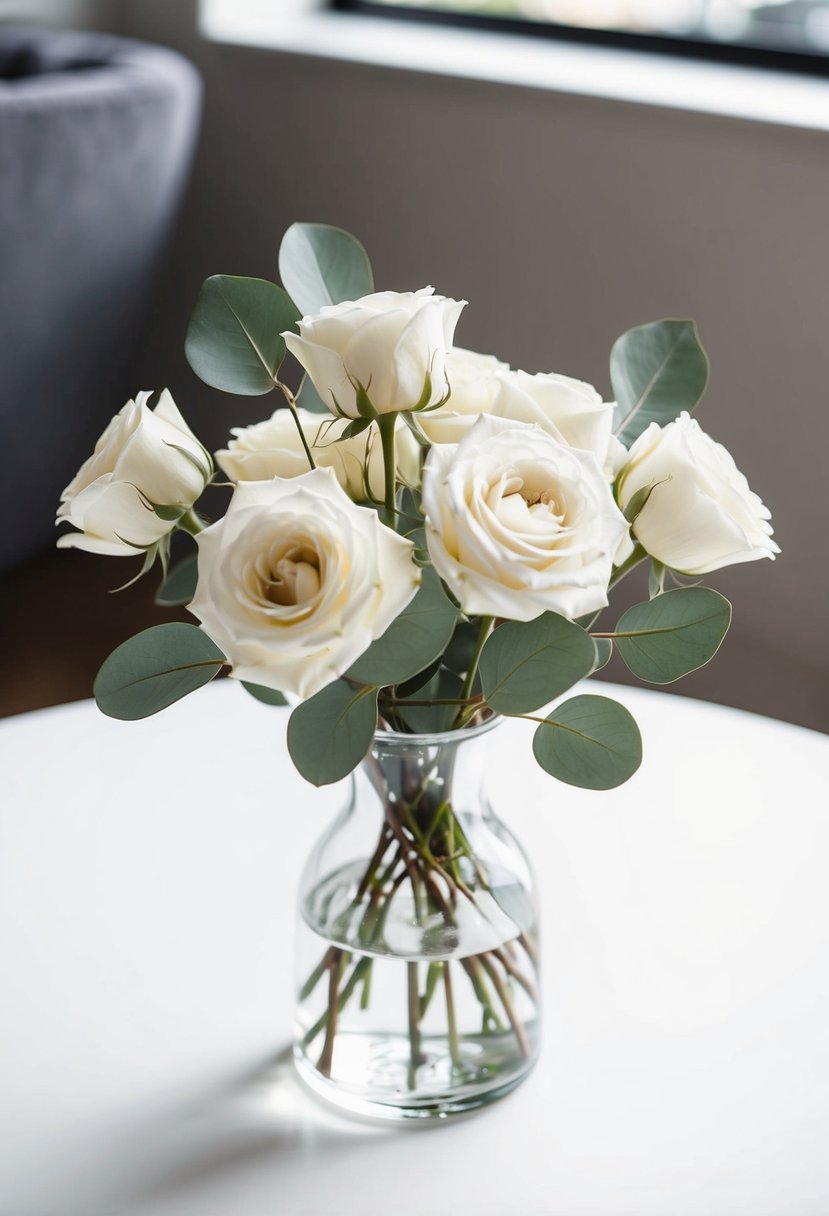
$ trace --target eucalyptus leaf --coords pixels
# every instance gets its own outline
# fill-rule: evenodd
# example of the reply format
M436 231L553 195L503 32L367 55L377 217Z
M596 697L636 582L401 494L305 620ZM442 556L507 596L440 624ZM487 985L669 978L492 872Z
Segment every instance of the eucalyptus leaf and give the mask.
M253 697L265 705L281 707L287 706L288 702L282 692L268 687L252 683L245 681L241 681L242 687Z
M422 582L415 596L380 638L376 639L345 675L364 684L382 686L393 685L409 679L421 671L443 652L451 636L457 619L458 611L444 593L440 579L431 566L422 570Z
M533 742L533 753L543 769L565 783L582 788L604 790L617 787L627 781L640 766L642 755L642 743L638 726L630 713L620 704L608 698L591 695L580 695L558 706L536 730Z
M498 712L521 714L533 711L565 692L594 669L596 658L595 646L590 636L576 624L555 613L547 612L529 622L505 622L492 633L482 651L479 670L485 697L489 705Z
M460 675L465 675L468 671L477 642L479 633L479 628L467 619L462 619L457 624L444 654L444 664L452 671Z
M612 656L613 648L613 644L610 639L594 638L593 640L596 651L596 661L593 670L593 674L606 666L609 662Z
M197 554L192 554L176 564L170 571L157 592L154 601L156 605L169 607L187 604L194 598L196 588L198 571L198 559Z
M185 354L192 369L205 383L223 391L244 395L263 395L274 388L279 368L286 354L286 346L280 332L294 328L299 317L297 309L285 291L274 283L262 279L217 275L208 278L202 286L192 314L185 341Z
M631 672L639 678L653 683L664 684L672 682L707 663L719 649L731 622L731 606L728 600L717 592L703 587L684 587L665 592L646 602L635 605L621 617L614 632L617 649Z
M422 734L438 733L450 730L460 707L456 704L408 705L403 704L396 708L412 731ZM425 685L411 696L418 701L436 700L457 700L462 692L463 682L459 676L441 666Z
M622 335L613 346L610 359L610 372L613 391L617 402L614 419L614 431L627 448L653 422L663 425L673 420L684 410L693 411L703 394L708 380L708 360L700 344L695 324L690 320L662 320L635 328Z
M283 284L303 315L318 314L322 307L360 298L373 292L374 288L372 271L366 250L354 236L340 228L318 223L295 223L285 232L279 252L279 272Z
M99 709L108 716L123 720L136 720L152 715L212 680L226 662L224 656L202 630L192 624L172 622L152 627L125 641L105 660L95 680L94 693Z
M348 775L368 753L377 723L377 688L367 687L356 688L345 679L339 679L296 707L289 718L287 734L288 750L297 769L306 780L317 786L333 783Z
M328 407L319 395L313 382L309 376L305 374L295 399L297 406L314 413L332 414Z

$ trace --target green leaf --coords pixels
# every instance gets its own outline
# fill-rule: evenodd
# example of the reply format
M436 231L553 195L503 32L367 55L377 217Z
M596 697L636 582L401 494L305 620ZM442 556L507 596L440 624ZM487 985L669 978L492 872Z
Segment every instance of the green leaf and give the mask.
M374 292L373 277L368 256L363 246L354 236L339 228L317 223L295 223L285 232L279 252L279 272L283 284L303 315L314 315L325 306L359 298Z
M136 720L152 715L212 680L226 662L223 654L200 628L186 623L165 623L148 629L124 642L107 658L98 673L94 687L95 698L100 710L111 717L123 720Z
M626 782L639 767L642 757L642 744L638 726L629 712L620 704L602 696L582 695L573 698L558 706L536 730L533 742L533 753L543 769L563 782L582 788L601 790L613 788Z
M369 687L356 688L344 679L338 679L295 708L289 719L287 734L288 750L297 769L304 778L318 787L338 781L352 771L368 753L377 723L377 689Z
M354 419L348 423L341 433L340 439L349 439L357 437L372 425L371 421L367 419Z
M279 368L286 354L286 346L280 332L295 327L299 315L294 304L282 288L267 280L217 275L206 280L201 289L192 314L185 341L185 354L192 369L205 383L223 391L244 395L263 395L274 388Z
M596 661L592 671L594 673L605 667L609 662L612 656L613 648L613 642L609 639L595 638L593 640L596 650Z
M197 554L192 554L174 566L156 593L154 601L156 605L168 607L186 604L192 600L195 594L197 580L198 560Z
M722 595L705 587L687 587L668 591L647 602L634 605L620 619L615 629L617 649L630 671L641 679L660 684L669 683L706 664L717 651L729 627L731 619L731 604Z
M297 406L314 413L330 415L331 412L319 395L310 377L306 375L303 379L295 399Z
M398 684L396 688L397 697L404 698L415 696L422 687L430 682L440 669L441 665L441 657L437 658L424 669L416 674L410 679Z
M409 679L421 671L443 652L452 634L459 611L445 595L440 579L431 567L423 569L421 586L412 601L392 623L382 636L376 640L352 666L346 674L350 678L366 684L381 686L393 685Z
M526 623L509 621L496 628L484 646L479 668L485 697L491 707L498 712L521 714L533 711L567 690L594 669L597 654L593 641L587 633L576 624L556 614L548 612Z
M452 671L460 675L465 675L468 671L479 636L479 628L467 619L462 619L457 624L444 655L444 663Z
M241 681L242 687L252 696L257 700L269 706L277 706L282 707L287 706L288 703L283 693L268 687L252 683L245 681Z
M702 396L708 380L708 360L700 344L695 324L690 320L662 320L635 328L622 335L613 346L610 361L611 382L617 402L614 431L627 448L653 421L663 425L673 420L684 410L692 411Z
M425 734L438 733L450 730L461 706L454 704L444 705L400 705L399 710L407 724L414 732ZM463 682L459 676L444 668L439 668L425 685L413 694L413 699L420 701L431 700L458 699L462 691Z

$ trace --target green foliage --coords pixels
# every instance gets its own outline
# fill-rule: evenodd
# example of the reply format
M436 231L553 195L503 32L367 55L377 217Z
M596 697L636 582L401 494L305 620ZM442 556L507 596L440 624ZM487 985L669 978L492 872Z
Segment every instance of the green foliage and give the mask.
M708 360L700 344L695 324L689 320L662 320L635 328L622 335L613 346L610 359L611 382L617 403L614 431L627 447L653 422L663 425L673 420L684 410L692 411L704 393L708 377Z
M397 684L416 675L442 654L454 630L458 612L443 590L440 579L431 567L423 569L421 586L412 601L392 623L382 636L376 640L352 666L346 674L349 678L365 684L384 686Z
M125 720L141 719L161 710L213 679L225 662L223 654L198 627L185 623L165 623L146 630L124 642L104 662L95 681L94 692L99 709L110 717Z
M531 712L560 695L593 670L596 660L596 649L590 636L576 624L557 614L548 612L526 623L508 621L496 628L484 646L480 663L480 673L484 694L489 705L498 712L517 714Z
M373 292L374 288L372 271L367 253L361 243L349 233L337 227L314 223L295 223L285 232L279 252L279 271L282 282L303 315L316 314L325 306L359 298Z
M637 724L628 711L620 704L604 697L582 694L558 706L536 730L533 742L533 751L540 767L563 782L582 788L601 790L617 787L627 781L639 767L642 757L642 741Z
M595 672L600 670L608 664L612 656L613 650L613 644L610 639L598 638L593 639L596 650L596 661L592 670Z
M175 565L170 571L157 592L154 601L157 606L169 607L187 604L192 600L196 590L198 561L197 554L192 554Z
M459 704L435 704L431 705L395 705L395 712L398 716L402 715L409 728L416 733L426 734L437 733L450 730L459 710ZM456 701L461 696L463 681L459 676L443 667L438 667L429 679L417 692L413 692L411 696L418 701L433 700L437 701L444 700Z
M241 681L242 687L253 697L265 705L281 707L287 706L288 703L283 693L268 687L252 683L245 681Z
M244 395L263 395L274 388L286 348L281 332L294 328L299 317L296 307L285 291L274 283L262 279L217 275L208 278L202 286L192 314L185 341L185 354L193 370L205 383L223 391Z
M345 679L338 679L293 710L288 723L287 739L289 752L295 766L302 776L316 787L336 782L352 771L368 753L377 723L377 688L355 687Z
M731 606L728 600L713 590L701 587L688 587L668 591L646 602L635 605L622 616L616 628L616 644L620 655L633 674L646 681L661 684L670 683L707 663L717 651L729 627L731 619Z

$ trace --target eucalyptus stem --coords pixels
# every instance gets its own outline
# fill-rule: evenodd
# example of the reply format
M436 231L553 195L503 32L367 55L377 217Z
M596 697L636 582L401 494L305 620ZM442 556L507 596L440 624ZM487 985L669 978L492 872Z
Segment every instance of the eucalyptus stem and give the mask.
M312 470L317 467L298 415L296 400L294 395L288 387L280 381L277 381L277 387L281 390L291 412L309 465Z
M480 618L480 625L477 640L470 660L470 664L461 690L460 697L467 702L471 697L482 651L494 624L494 617L485 616ZM456 718L455 725L460 726L464 724L465 713L462 709Z

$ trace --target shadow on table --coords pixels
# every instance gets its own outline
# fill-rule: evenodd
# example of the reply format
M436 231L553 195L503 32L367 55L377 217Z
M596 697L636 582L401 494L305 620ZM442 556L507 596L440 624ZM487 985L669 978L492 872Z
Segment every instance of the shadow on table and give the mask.
M122 1164L109 1170L105 1192L96 1196L95 1210L108 1215L115 1210L122 1216L159 1216L163 1213L203 1210L189 1207L210 1195L212 1212L268 1211L289 1192L297 1193L310 1171L316 1176L322 1165L331 1178L333 1196L338 1186L338 1165L344 1156L401 1133L399 1128L345 1118L330 1110L302 1086L294 1071L290 1046L169 1107L145 1111L141 1118L114 1128L106 1156Z

